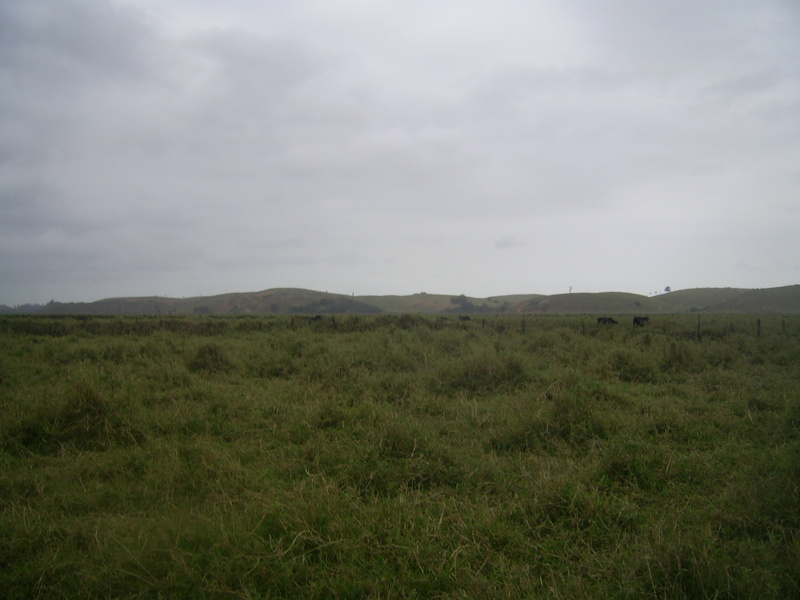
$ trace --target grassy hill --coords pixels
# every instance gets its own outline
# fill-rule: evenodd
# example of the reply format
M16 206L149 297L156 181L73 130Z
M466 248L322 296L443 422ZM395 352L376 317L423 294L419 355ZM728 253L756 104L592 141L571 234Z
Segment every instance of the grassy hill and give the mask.
M654 299L639 295L620 292L606 292L602 293L580 293L543 296L519 303L514 308L514 312L520 313L549 314L574 314L597 313L620 314L647 313L656 313L665 312L663 306Z
M292 288L279 288L259 292L232 294L207 298L195 298L191 300L193 305L192 312L196 314L361 314L367 314L383 312L380 308L350 296Z
M658 296L657 300L666 307L668 312L678 313L695 312L704 312L718 314L800 314L800 284L776 288L755 289L721 288L706 288L682 290Z
M354 296L294 288L277 288L254 292L190 298L144 297L106 299L88 303L64 303L52 302L45 306L29 307L14 312L43 314L126 315L159 314L167 315L218 314L222 315L293 314L374 314L378 313L459 314L670 314L693 313L728 314L800 314L800 285L763 289L707 288L681 290L650 297L622 292L582 293L549 295L512 295L481 298L422 293L404 296Z
M384 312L397 313L444 314L452 313L471 314L505 313L510 311L513 305L524 300L539 296L530 295L481 298L469 297L462 295L456 296L422 293L406 296L363 296L358 298L362 301L380 308Z
M670 312L695 312L708 311L721 304L737 297L747 290L736 288L700 288L675 291L655 297Z

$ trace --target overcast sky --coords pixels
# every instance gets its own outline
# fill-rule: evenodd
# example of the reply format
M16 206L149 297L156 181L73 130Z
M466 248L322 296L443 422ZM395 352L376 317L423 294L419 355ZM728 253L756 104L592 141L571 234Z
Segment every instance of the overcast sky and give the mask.
M0 0L0 304L87 301L120 296L195 296L293 286L356 295L435 293L484 297L504 294L627 291L641 294L696 287L771 287L800 283L800 2L788 0Z

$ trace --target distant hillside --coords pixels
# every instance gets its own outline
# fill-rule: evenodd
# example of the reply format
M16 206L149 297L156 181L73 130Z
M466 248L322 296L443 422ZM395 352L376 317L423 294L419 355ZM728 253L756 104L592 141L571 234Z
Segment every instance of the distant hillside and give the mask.
M734 288L701 288L699 289L689 289L676 291L661 295L656 297L665 307L668 312L703 312L710 311L726 302L741 296L749 290Z
M455 296L421 293L408 296L361 296L360 300L380 308L384 312L395 313L446 314L450 313L467 314L484 314L509 312L514 305L531 298L540 297L535 295L510 296L483 298L467 297L463 295Z
M672 301L674 297L680 300L673 305L676 312L708 312L718 314L793 314L800 313L800 285L793 285L784 287L760 289L732 289L728 288L716 289L688 290L676 292L664 296L665 301ZM688 309L686 300L692 305Z
M301 289L282 288L250 293L235 293L213 296L182 299L155 297L106 299L90 303L52 303L43 308L42 314L127 314L131 315L146 314L193 314L197 315L212 314L244 315L249 314L364 314L384 312L379 307L357 300L353 297Z
M666 314L693 313L736 314L800 314L800 285L762 289L706 288L675 291L651 297L622 292L582 293L550 295L515 295L480 298L421 293L405 296L353 296L293 288L278 288L255 292L181 299L161 297L139 297L106 299L88 303L52 303L13 308L1 307L0 313L13 314L140 315L144 314L183 315L219 314L224 315L295 314L299 315L401 313L440 314Z
M0 305L0 315L27 314L32 314L40 312L44 309L44 305L32 304L25 304L18 306L12 307L5 305Z
M619 292L605 292L603 293L586 293L564 294L538 297L515 305L513 312L525 314L529 313L538 314L576 314L597 313L620 314L647 313L651 314L665 312L663 306L656 299L634 294Z

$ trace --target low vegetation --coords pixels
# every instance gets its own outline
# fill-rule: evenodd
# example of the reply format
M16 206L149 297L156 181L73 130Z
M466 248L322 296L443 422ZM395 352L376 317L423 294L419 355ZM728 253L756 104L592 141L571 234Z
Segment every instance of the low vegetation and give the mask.
M360 316L321 317L0 317L0 586L4 598L609 598L634 599L747 598L774 599L800 597L800 318L793 316L653 316L644 328L617 314L618 325L601 326L589 316Z

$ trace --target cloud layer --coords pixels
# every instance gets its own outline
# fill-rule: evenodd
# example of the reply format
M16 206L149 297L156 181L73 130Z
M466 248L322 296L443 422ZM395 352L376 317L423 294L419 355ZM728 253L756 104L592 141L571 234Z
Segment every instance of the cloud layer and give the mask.
M0 303L79 301L126 295L189 296L293 286L357 294L404 294L422 291L485 296L509 293L624 290L638 293L701 286L767 287L797 283L800 275L800 9L792 0L688 1L417 2L221 1L0 0Z

